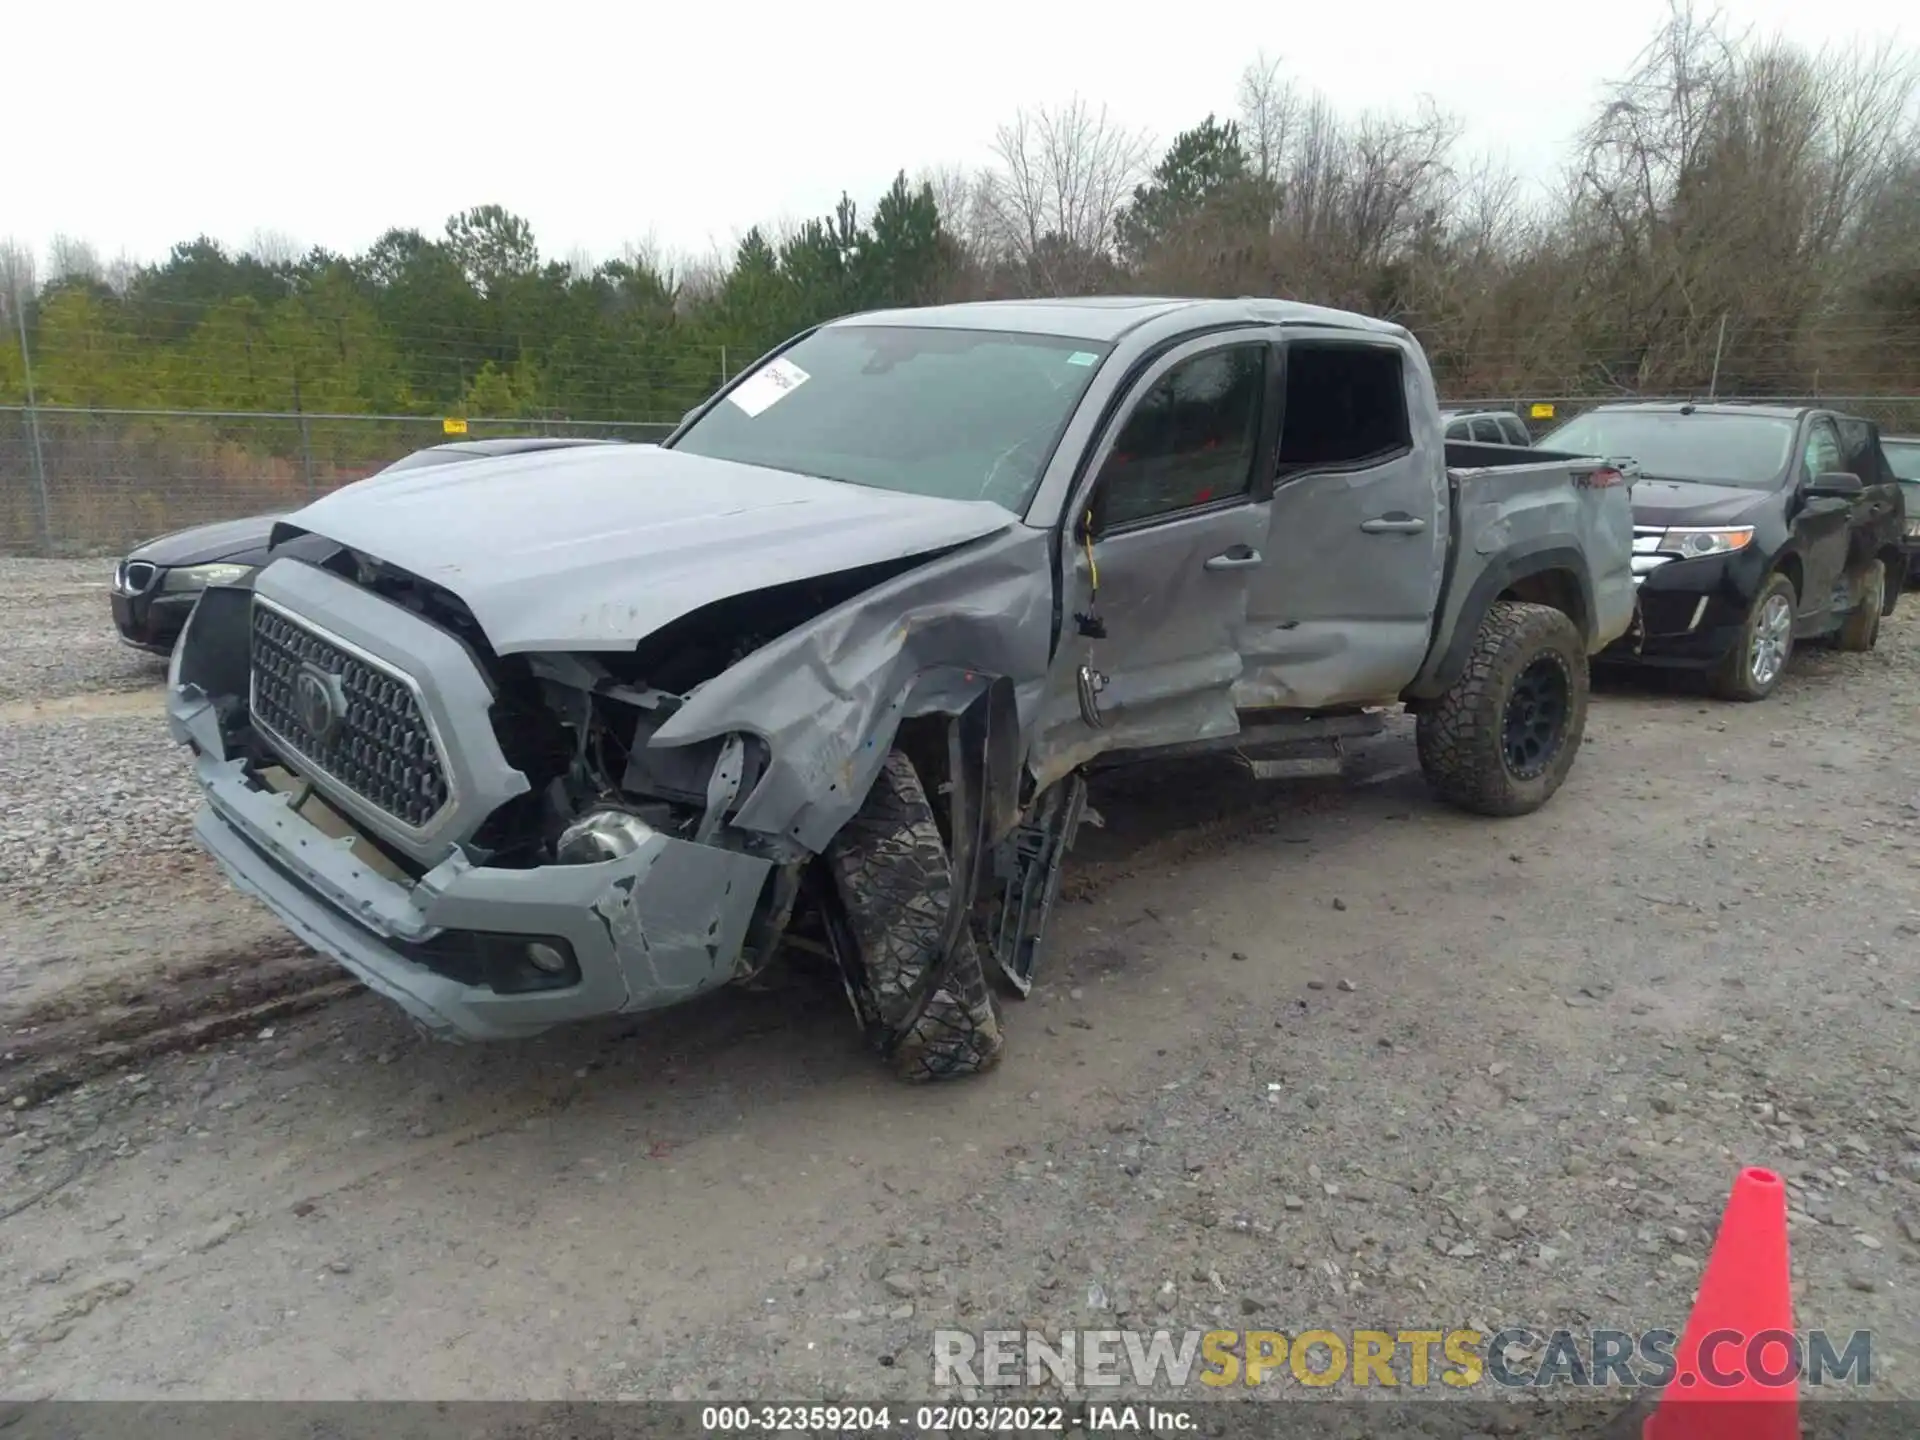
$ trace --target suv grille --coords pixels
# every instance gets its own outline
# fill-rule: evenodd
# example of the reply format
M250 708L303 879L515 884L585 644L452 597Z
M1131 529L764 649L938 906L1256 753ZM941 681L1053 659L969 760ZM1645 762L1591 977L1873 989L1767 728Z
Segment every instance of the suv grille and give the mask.
M252 616L252 717L256 726L336 783L410 828L421 829L445 807L450 795L444 764L411 686L404 679L256 600Z

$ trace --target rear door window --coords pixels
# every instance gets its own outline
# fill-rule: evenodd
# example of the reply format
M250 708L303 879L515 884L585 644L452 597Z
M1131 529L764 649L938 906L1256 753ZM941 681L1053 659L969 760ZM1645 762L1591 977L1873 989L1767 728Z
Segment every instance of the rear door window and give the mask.
M1382 464L1412 449L1401 354L1397 348L1379 344L1314 340L1292 342L1286 346L1285 400L1277 472L1281 478L1307 470L1370 467Z

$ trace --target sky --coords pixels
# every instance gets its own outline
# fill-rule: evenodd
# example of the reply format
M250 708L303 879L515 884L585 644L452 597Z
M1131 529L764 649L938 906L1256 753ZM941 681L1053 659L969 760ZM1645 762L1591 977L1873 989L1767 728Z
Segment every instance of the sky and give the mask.
M336 0L308 7L211 0L77 0L72 6L18 6L6 25L14 62L0 61L10 138L0 181L0 233L44 253L56 233L89 241L103 258L160 259L174 242L205 232L237 249L263 230L309 245L355 252L394 225L437 234L454 211L496 202L529 219L544 254L606 257L645 241L677 255L728 251L748 226L826 213L845 189L866 209L900 169L987 163L995 130L1022 108L1079 98L1163 142L1210 113L1231 114L1239 73L1263 50L1289 77L1347 110L1410 108L1426 95L1464 121L1468 149L1503 157L1524 176L1550 182L1606 81L1625 72L1666 15L1666 0L1611 0L1576 10L1512 0L1373 0L1363 5L1220 0L1189 9L1142 4L1132 24L1126 6L987 0L940 7L864 3L619 4L604 0L523 3ZM1888 37L1920 46L1920 24L1901 0L1723 0L1728 21L1815 47Z

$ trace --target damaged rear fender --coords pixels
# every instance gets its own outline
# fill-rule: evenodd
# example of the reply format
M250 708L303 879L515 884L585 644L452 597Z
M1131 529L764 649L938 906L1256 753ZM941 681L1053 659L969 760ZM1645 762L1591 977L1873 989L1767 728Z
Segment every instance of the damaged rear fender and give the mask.
M863 802L903 720L924 714L960 715L985 696L993 718L981 731L992 739L985 807L994 833L1011 824L1025 744L1042 698L1051 648L1053 603L1046 532L1014 526L880 584L766 645L702 686L651 738L652 749L692 744L731 732L759 735L770 752L765 774L731 820L736 827L819 853Z

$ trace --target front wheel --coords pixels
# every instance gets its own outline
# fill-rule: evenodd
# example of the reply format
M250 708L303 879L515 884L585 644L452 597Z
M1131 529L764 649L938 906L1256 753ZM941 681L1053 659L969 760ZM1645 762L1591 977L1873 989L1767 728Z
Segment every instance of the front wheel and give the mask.
M1420 764L1431 789L1444 801L1473 813L1503 817L1529 813L1541 807L1559 788L1573 764L1583 739L1589 692L1589 675L1584 643L1572 620L1560 611L1538 604L1497 601L1481 624L1465 669L1452 686L1417 718L1416 737Z
M906 755L896 749L888 756L859 812L841 828L825 854L862 970L859 1004L871 1035L903 1079L924 1082L985 1072L997 1062L1002 1046L1000 1020L970 926L963 927L948 971L930 993L923 982L936 962L954 891L950 858L918 772Z
M1750 703L1766 698L1778 687L1793 649L1797 591L1786 574L1772 574L1754 600L1733 645L1712 678L1712 690L1721 699Z

